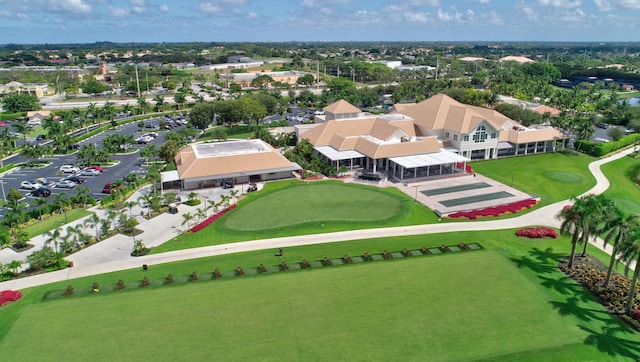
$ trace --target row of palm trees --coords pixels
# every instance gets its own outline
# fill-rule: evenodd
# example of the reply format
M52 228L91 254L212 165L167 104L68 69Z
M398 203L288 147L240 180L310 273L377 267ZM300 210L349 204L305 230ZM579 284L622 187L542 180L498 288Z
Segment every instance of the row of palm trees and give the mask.
M212 200L214 199L207 200L203 208L199 208L192 214L188 212L183 214L183 218L182 227L186 225L188 229L207 219L208 216L207 211L212 208L215 215L221 208L226 208L230 206L231 202L236 203L239 192L238 190L230 190L230 195L220 195L220 201ZM190 200L194 200L198 195L192 192L188 197Z
M569 270L574 267L576 253L579 245L583 246L581 255L585 257L590 239L603 235L605 246L611 244L613 249L603 287L609 287L614 268L617 261L624 262L628 269L634 262L636 266L633 275L625 309L626 314L630 313L636 294L636 286L640 272L640 215L626 215L614 205L613 201L602 195L587 195L574 199L573 205L564 207L556 217L561 220L560 233L566 235L571 235L571 251L568 263Z

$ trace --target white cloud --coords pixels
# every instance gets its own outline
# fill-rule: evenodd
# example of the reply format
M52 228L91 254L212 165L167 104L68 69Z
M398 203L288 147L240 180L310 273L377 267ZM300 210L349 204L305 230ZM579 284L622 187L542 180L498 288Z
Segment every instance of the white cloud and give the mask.
M248 12L247 15L248 18L256 18L258 17L257 13L253 12Z
M206 3L201 3L198 8L202 11L210 13L219 13L223 11L223 8L217 5L208 2Z
M437 7L441 6L441 1L439 0L412 0L410 4L410 5L415 6L422 6Z
M82 0L49 0L49 9L55 11L59 11L75 13L89 13L93 10L90 4L88 4Z
M170 9L168 5L163 5L165 4L158 6L158 10L163 13L165 13L169 12Z
M129 0L130 4L135 7L143 7L147 4L145 4L146 0Z
M429 17L427 13L419 12L407 12L405 15L406 20L410 22L421 23L425 23L429 21Z
M618 6L622 8L629 9L640 9L640 0L614 0L613 2Z
M114 17L125 17L129 15L130 13L129 9L125 8L120 8L111 6L107 9L109 10L109 14Z
M611 10L611 5L608 1L604 0L594 0L594 2L597 7L599 11L607 11Z
M538 4L542 6L548 6L560 8L574 8L580 6L582 2L581 0L538 0Z

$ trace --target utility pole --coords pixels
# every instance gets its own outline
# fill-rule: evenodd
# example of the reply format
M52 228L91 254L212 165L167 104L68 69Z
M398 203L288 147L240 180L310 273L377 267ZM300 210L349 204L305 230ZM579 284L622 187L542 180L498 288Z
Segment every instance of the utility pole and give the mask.
M319 83L319 62L317 59L316 64L316 87L318 87Z
M136 63L135 70L136 79L137 89L137 95L139 99L141 97L140 88L139 77L137 65Z

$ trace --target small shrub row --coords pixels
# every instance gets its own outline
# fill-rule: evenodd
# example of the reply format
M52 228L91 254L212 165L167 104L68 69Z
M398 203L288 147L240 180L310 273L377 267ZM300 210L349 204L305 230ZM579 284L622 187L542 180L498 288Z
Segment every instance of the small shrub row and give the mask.
M603 143L599 143L583 140L576 140L575 148L589 155L597 157L601 157L602 156L640 141L640 134L635 133L623 137L616 141L612 141Z
M354 258L345 254L342 258L331 259L326 256L316 261L303 260L289 265L284 261L277 265L270 267L261 264L256 268L243 269L240 265L236 269L222 272L217 268L210 273L204 273L200 275L195 271L189 275L175 277L169 273L166 278L155 279L151 280L145 275L142 280L126 283L119 279L117 284L106 284L101 289L97 282L90 287L80 287L77 291L69 284L65 290L51 291L45 294L45 300L67 296L78 295L96 294L127 289L135 289L147 287L177 284L202 280L216 280L221 278L240 277L247 275L267 274L279 271L300 270L321 267L329 267L337 265L346 265L358 262L369 262L379 260L389 260L394 259L394 254L401 254L401 258L433 254L428 248L424 247L418 250L411 251L405 248L400 253L393 253L385 250L380 254L370 254L366 251L354 261ZM472 249L462 241L454 249L461 251ZM449 252L454 251L443 243L438 249L442 252ZM477 244L477 249L481 249L481 245Z
M5 291L0 292L0 306L19 300L23 296L22 292L18 291L9 290L5 290Z
M516 232L516 236L522 237L535 238L554 238L554 239L558 237L558 232L553 229L545 227L531 227L527 228L521 228Z

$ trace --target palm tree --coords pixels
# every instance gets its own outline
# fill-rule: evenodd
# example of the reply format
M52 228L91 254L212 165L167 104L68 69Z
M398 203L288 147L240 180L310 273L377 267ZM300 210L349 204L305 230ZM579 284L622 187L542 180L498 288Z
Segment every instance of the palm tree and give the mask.
M585 258L590 236L595 238L609 229L611 224L615 219L617 212L616 208L612 201L607 198L603 195L588 195L583 198L585 202L586 209L583 213L585 218L585 228L583 231L580 242L584 244L583 250L581 256Z
M112 102L106 101L102 109L102 114L107 120L112 121L114 118L115 113L115 109Z
M569 268L573 268L576 250L581 235L584 229L584 223L585 219L582 215L581 205L584 203L579 199L575 199L574 205L566 206L560 211L556 217L561 220L560 233L564 235L572 235L571 242L571 251L568 266Z
M186 213L182 214L183 218L182 226L185 226L185 223L188 227L189 226L194 217L194 216L188 212Z
M137 199L138 203L143 207L147 207L148 212L147 213L147 218L150 219L151 217L151 208L154 196L154 194L150 193L141 196Z
M111 227L115 230L117 231L117 223L116 225L117 217L118 213L115 210L111 209L107 209L106 212L105 216L107 221L112 225Z
M630 314L632 308L636 297L636 287L640 273L640 229L634 229L628 240L620 246L620 251L622 255L622 259L626 264L626 271L628 271L634 261L635 263L635 267L631 282L630 290L629 291L625 308L625 313Z
M22 266L24 262L20 260L13 260L5 265L9 269L10 269L14 276L16 276L20 273L18 273L18 269Z
M186 97L185 93L178 91L174 96L174 100L177 104L178 105L178 109L181 109L181 107L186 101Z
M93 227L95 231L95 233L96 241L100 241L100 229L99 227L101 220L97 214L93 213L87 220L87 223Z
M230 203L231 197L227 195L222 194L224 195L219 196L221 197L221 202L225 207L225 208L229 206L229 201Z
M218 211L219 203L218 203L213 199L207 200L208 204L209 202L209 207L212 207L214 209L214 213L217 213Z
M79 240L80 240L82 233L83 235L84 225L81 223L79 223L74 226L67 226L66 230L67 234L67 237L71 237L77 249L79 250L80 248Z
M153 100L155 103L156 112L160 112L162 109L164 105L164 99L162 95L158 94L156 94L153 99Z
M76 189L76 194L78 198L78 202L79 201L83 204L83 208L86 208L86 204L87 202L88 196L91 192L91 191L88 187L82 186L78 186Z
M624 215L618 210L615 221L611 223L609 230L604 239L604 246L612 242L613 250L611 256L606 278L603 285L608 288L616 261L619 253L620 246L627 244L635 231L640 228L639 222L640 220L640 215Z
M197 208L196 210L195 216L197 219L198 224L199 222L206 218L206 213L205 209L201 208Z
M42 221L42 208L40 208L48 203L48 199L45 197L39 197L33 199L32 204L38 208L39 216L40 221Z
M239 194L239 190L235 190L235 189L230 191L230 195L233 199L233 203L236 204L237 202L237 195Z
M54 250L58 264L58 268L60 266L59 249L59 240L61 236L60 228L56 228L45 233L43 234L48 238L45 241L44 245L45 247L52 243L54 244Z
M134 200L125 202L125 208L126 206L129 210L129 216L132 217L132 208L139 205L139 202L137 201L132 201Z

